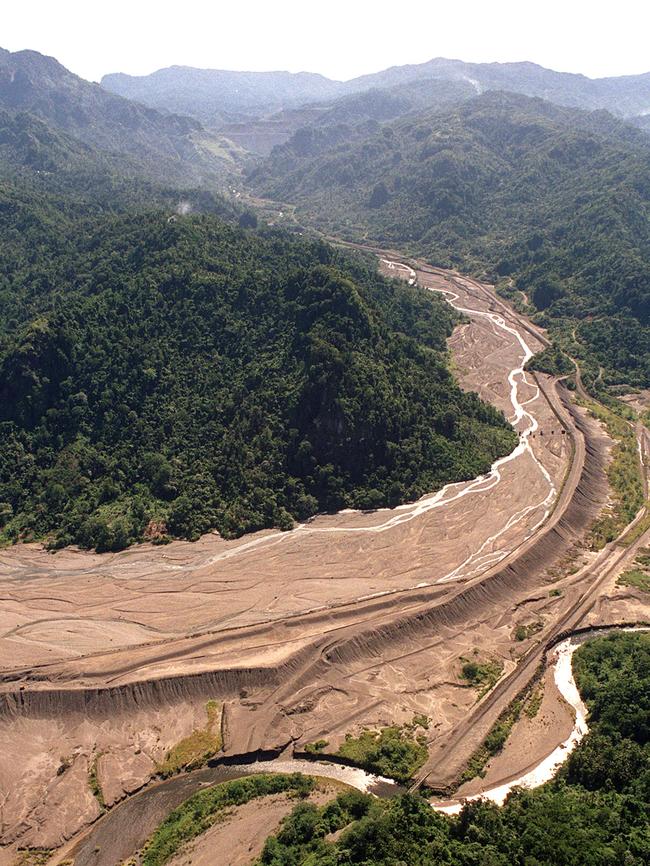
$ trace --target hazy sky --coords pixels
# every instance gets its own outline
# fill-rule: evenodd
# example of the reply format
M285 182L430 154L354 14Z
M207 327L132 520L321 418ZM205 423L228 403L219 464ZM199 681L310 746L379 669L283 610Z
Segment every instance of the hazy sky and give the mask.
M530 60L557 70L581 72L592 77L650 72L650 0L619 0L605 3L598 0L444 0L396 0L236 0L209 2L178 0L1 0L0 46L12 50L31 48L54 56L76 73L93 81L114 70L143 75L167 65L180 64L227 69L313 71L342 80L395 65L423 62L439 55L473 61Z

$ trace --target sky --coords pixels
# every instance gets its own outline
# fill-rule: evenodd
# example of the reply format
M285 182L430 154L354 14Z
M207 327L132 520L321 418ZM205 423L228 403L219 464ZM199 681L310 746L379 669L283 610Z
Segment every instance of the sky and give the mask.
M310 71L343 80L396 65L421 62L440 56L477 62L529 60L559 71L580 72L592 77L650 72L650 0L618 0L614 3L595 0L444 0L319 0L215 0L102 0L0 0L0 46L12 51L30 48L53 56L78 75L96 81L105 73L121 71L139 76L173 64L222 69Z

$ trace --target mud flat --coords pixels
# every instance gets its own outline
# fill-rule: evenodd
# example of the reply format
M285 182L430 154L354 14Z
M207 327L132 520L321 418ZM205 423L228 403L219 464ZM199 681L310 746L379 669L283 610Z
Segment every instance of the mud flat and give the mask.
M604 473L611 442L596 423L571 403L570 395L548 377L534 378L520 369L527 354L543 345L543 336L505 307L486 287L453 275L420 271L419 284L442 291L472 318L450 341L461 381L504 409L522 435L516 454L497 463L489 473L393 510L320 517L291 533L261 533L230 543L209 535L195 545L177 542L162 550L146 545L108 557L68 550L54 556L33 545L0 552L0 774L2 841L7 852L19 845L56 847L98 818L97 784L105 801L116 804L147 782L170 749L204 725L206 701L223 701L224 754L233 756L325 739L334 750L346 733L359 727L409 721L416 711L431 717L429 776L453 780L458 767L440 764L442 754L463 762L514 692L535 671L537 647L589 612L598 596L611 551L598 557L582 552L582 538L608 497ZM483 700L460 675L463 658L502 665L503 679ZM516 639L518 625L531 637Z

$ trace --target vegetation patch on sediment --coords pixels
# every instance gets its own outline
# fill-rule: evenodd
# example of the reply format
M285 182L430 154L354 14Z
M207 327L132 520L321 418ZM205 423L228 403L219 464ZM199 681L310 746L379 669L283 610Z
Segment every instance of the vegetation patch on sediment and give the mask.
M622 573L617 580L617 585L630 586L645 592L650 592L650 569L646 568L632 568Z
M142 866L163 866L185 844L203 833L218 821L223 819L228 809L242 805L256 798L288 791L298 797L305 797L313 790L315 783L311 777L296 773L292 774L259 774L227 782L199 791L170 813L144 845L141 860Z
M98 763L103 753L100 752L93 757L89 769L88 776L89 786L93 795L97 801L101 811L104 812L106 808L106 805L98 774Z
M205 728L195 730L172 747L158 767L158 773L164 777L170 776L182 770L190 770L201 766L221 749L223 744L221 729L222 707L220 703L214 700L206 702L207 723Z
M537 633L543 628L543 620L539 620L532 623L526 624L520 624L516 626L514 636L517 641L524 641L535 635Z
M490 759L502 750L515 724L519 719L523 710L532 719L539 710L543 696L543 686L535 679L501 714L483 742L471 757L460 779L461 784L469 781L477 776L484 776L485 768Z
M479 699L492 689L503 674L503 662L496 659L490 659L483 661L461 657L460 660L462 662L461 675L462 679L471 685L479 689Z
M306 753L313 754L319 754L323 752L329 744L329 741L324 739L320 739L310 743L305 744L304 749Z
M613 400L610 407L592 400L578 399L577 403L587 409L592 416L602 423L614 441L610 463L607 470L607 477L612 490L613 500L603 511L597 519L590 531L589 542L592 549L600 550L608 543L616 539L633 519L644 504L644 493L635 428L630 422L634 417L632 411Z
M18 849L17 856L14 862L14 866L44 866L51 857L54 849L38 847L28 848Z
M404 725L392 725L373 730L364 730L356 737L348 733L336 754L347 759L352 763L373 773L403 782L408 781L425 762L428 755L425 731L429 725L429 718L421 714L416 714L411 722Z

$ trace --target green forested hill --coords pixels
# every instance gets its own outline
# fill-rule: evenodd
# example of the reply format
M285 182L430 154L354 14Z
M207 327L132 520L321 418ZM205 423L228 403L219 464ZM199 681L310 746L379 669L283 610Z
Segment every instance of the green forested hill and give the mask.
M515 436L501 415L455 385L444 363L445 340L456 319L444 303L405 286L387 283L362 261L344 259L323 244L293 240L281 233L251 234L204 213L169 221L169 211L78 216L64 212L61 217L25 194L5 189L0 198L0 503L3 538L50 537L55 544L76 543L111 550L143 537L152 521L173 534L195 537L212 526L229 535L272 525L290 526L292 516L302 519L320 509L393 504L449 481L477 475L514 445Z
M139 160L88 145L27 112L0 109L0 205L5 209L3 225L6 241L15 235L20 249L28 249L21 236L22 224L16 218L16 209L20 210L28 222L50 220L50 236L53 241L64 237L63 227L73 231L67 220L83 216L147 210L156 205L173 208L184 202L191 208L233 217L242 209L205 187L185 189L175 184L173 177L160 181L153 180L144 174ZM5 246L6 266L13 267L12 257ZM47 242L47 236L44 231L38 242ZM15 212L6 211L10 206Z
M575 353L590 352L604 368L604 381L650 385L650 144L646 136L603 112L585 113L512 94L489 93L447 112L414 114L354 140L329 141L324 149L313 143L327 134L319 130L305 147L306 133L299 133L250 175L251 186L264 196L298 203L300 213L327 231L405 246L444 266L454 266L499 279L506 286L514 281L540 312L540 321L572 341L575 328Z

